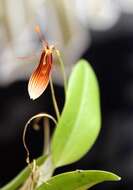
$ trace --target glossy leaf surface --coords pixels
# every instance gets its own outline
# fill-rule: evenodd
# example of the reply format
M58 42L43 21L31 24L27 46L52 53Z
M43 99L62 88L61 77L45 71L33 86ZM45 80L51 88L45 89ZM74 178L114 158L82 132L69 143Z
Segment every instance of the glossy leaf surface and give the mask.
M66 101L62 114L52 139L52 157L55 167L57 167L71 163L78 160L91 148L95 141L98 135L100 128L101 119L100 118L99 92L97 80L95 74L93 70L87 61L81 59L76 65L73 70L69 80L67 92Z
M85 190L95 185L104 181L116 181L120 180L120 177L112 173L103 171L89 170L91 171L76 170L78 171L64 173L53 177L48 181L42 185L36 190Z

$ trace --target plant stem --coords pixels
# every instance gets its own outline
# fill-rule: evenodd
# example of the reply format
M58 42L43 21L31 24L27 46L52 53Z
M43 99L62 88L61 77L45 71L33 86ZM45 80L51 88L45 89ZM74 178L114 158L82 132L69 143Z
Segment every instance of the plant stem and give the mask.
M59 110L57 105L57 101L56 101L54 89L52 79L50 76L50 85L52 97L54 107L57 118L59 120L60 115Z
M63 77L64 82L64 86L65 98L66 96L67 86L67 82L66 77L64 65L62 58L59 51L56 49L56 53L60 64Z
M43 153L44 155L48 155L50 151L50 129L49 122L48 118L46 118L43 120L44 122L43 126L44 124L44 148Z
M27 154L26 161L29 166L30 162L30 153L25 140L27 129L32 120L42 117L45 117L51 119L56 125L57 123L53 116L50 115L46 113L41 113L39 114L38 114L30 118L26 124L24 128L23 135L23 144Z

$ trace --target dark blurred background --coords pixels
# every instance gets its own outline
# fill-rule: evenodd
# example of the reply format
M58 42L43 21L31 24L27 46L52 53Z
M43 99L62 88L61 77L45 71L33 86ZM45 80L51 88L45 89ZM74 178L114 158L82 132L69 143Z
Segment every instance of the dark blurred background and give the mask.
M91 64L96 72L100 87L101 100L102 122L101 132L95 144L89 153L81 160L69 166L57 169L56 173L77 169L96 169L112 171L122 177L121 182L109 182L95 186L92 189L110 190L121 189L131 190L133 183L133 21L133 0L119 0L115 1L111 0L85 0L84 3L80 0L68 2L67 0L45 1L20 1L13 0L11 4L1 0L0 5L1 12L0 17L0 38L1 42L0 49L0 139L0 187L6 183L22 170L26 164L25 161L25 153L22 141L22 135L24 126L28 119L35 114L42 112L54 113L52 102L50 96L50 91L49 87L43 95L35 101L30 100L27 91L27 86L28 80L33 68L37 62L37 58L33 61L23 60L17 60L16 57L28 55L39 52L41 45L34 31L34 27L36 23L40 25L47 38L51 43L55 43L62 53L67 74L69 76L71 69L79 58L86 58ZM32 152L32 157L37 157L41 154L43 142L42 130L38 131L28 130L30 141L29 145ZM58 67L54 66L53 75L55 86L55 91L60 109L62 111L64 100L64 95L62 85L62 80L58 72Z

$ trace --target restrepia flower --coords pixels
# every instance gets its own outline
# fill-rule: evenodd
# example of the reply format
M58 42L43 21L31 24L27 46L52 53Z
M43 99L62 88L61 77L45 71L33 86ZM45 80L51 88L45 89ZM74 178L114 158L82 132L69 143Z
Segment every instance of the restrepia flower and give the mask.
M52 54L54 46L49 46L47 42L45 41L43 41L44 48L43 48L39 62L38 66L37 67L33 72L29 80L28 87L28 91L30 98L34 100L41 96L43 92L44 92L48 85L50 78L51 71L52 67L53 60L53 56ZM40 34L40 28L38 26L34 29ZM41 35L40 37L42 37Z

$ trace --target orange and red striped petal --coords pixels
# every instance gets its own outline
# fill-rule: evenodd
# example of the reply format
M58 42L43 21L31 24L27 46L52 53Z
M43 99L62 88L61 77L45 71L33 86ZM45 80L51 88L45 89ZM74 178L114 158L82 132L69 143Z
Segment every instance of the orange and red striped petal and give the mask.
M52 55L47 55L45 60L41 61L40 62L38 66L32 74L29 80L28 87L28 91L30 98L34 100L36 99L40 96L41 96L43 92L44 92L48 85L50 77L51 70L52 64Z

